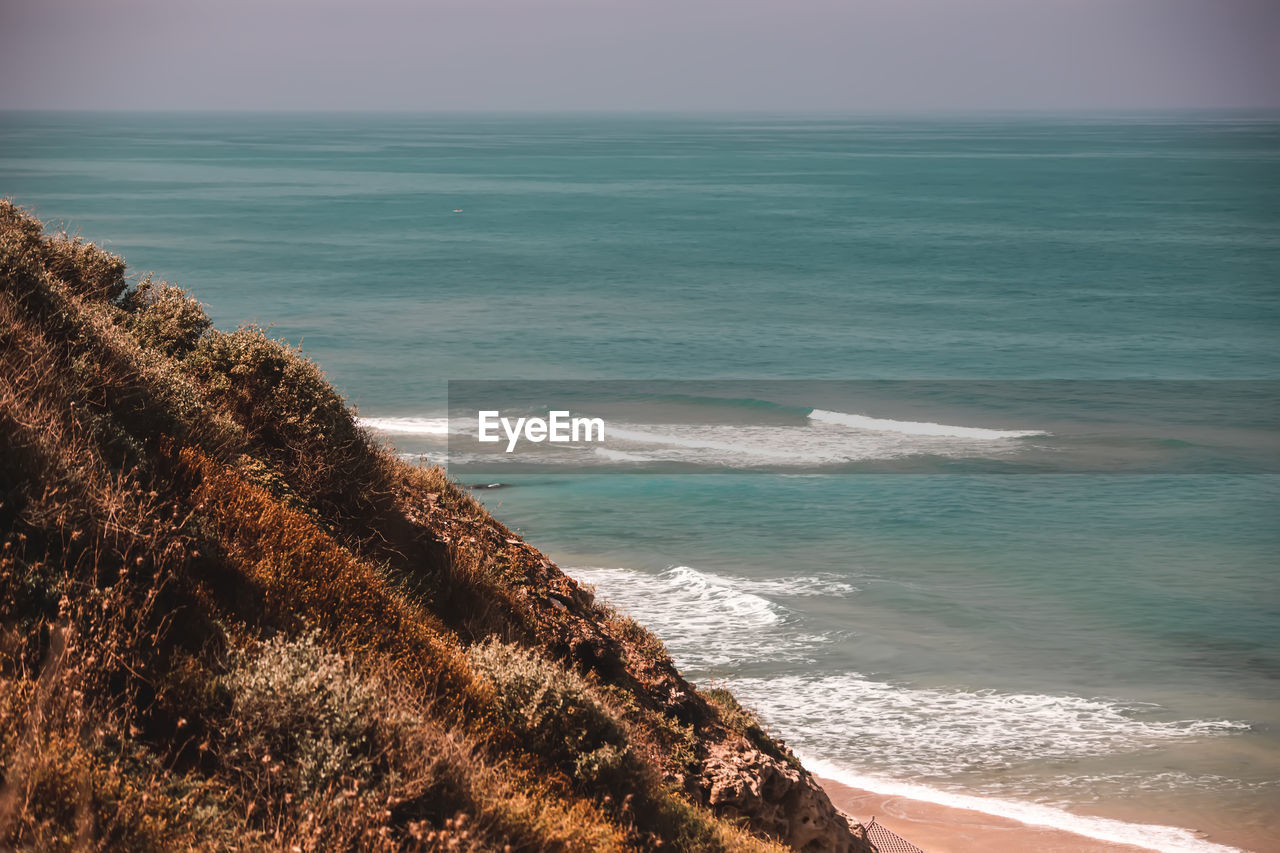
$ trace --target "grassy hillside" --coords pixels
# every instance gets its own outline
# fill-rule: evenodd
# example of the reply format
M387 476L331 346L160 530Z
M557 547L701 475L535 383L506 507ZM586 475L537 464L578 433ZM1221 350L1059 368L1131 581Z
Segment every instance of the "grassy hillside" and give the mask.
M0 846L28 849L814 850L869 851L791 754L725 691L697 689L681 678L657 638L604 605L494 518L439 470L407 466L365 434L317 366L257 328L215 331L198 303L179 289L147 279L128 284L123 260L89 243L53 234L8 201L0 204Z

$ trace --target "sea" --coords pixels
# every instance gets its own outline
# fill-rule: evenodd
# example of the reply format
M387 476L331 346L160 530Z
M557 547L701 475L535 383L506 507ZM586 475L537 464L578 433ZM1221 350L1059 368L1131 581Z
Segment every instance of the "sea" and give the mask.
M971 808L1162 851L1280 850L1280 116L1260 113L913 115L10 113L0 113L0 194L198 296L222 329L258 322L317 360L376 437L416 463L450 462L450 390L466 380L622 389L610 446L461 482L567 572L655 631L691 681L729 688L818 773L858 787Z

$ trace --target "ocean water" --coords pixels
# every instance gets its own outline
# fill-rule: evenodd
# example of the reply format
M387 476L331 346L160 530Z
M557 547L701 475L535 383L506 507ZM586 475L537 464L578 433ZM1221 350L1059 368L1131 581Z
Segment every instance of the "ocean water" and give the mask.
M853 784L976 807L1163 850L1280 849L1280 484L1275 412L1280 350L1280 118L1264 115L1043 116L982 118L126 114L0 114L0 193L123 254L132 266L192 289L223 328L259 319L315 357L375 430L411 458L440 459L447 449L448 380L760 380L750 405L713 396L643 397L603 457L610 467L521 471L478 493L495 513L608 599L654 628L692 680L729 686L814 767ZM1035 389L1029 409L992 406L989 389ZM844 380L894 380L866 399L832 392ZM1107 380L1107 394L1081 396L1067 380ZM681 474L645 466L676 448Z

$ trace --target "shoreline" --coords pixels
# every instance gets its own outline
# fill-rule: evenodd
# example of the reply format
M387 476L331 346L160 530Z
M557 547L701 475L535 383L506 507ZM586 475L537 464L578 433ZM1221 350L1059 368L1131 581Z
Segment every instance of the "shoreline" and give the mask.
M1117 818L1078 815L1061 809L1030 803L936 791L925 786L851 775L826 762L801 755L802 760L839 810L864 824L872 820L928 853L1022 853L1031 849L1041 853L1148 853L1153 850L1171 853L1245 853L1265 850L1263 837L1234 837L1229 843L1183 827L1132 822Z
M872 820L928 853L1022 853L1032 850L1042 853L1150 853L1151 848L1102 841L1055 828L1028 825L1014 820L973 810L957 808L891 794L878 793L849 786L819 775L818 780L838 809L864 825Z

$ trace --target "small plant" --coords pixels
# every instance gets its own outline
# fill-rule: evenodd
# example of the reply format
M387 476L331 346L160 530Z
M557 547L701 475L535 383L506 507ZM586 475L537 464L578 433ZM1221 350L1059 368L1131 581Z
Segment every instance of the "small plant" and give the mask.
M722 720L730 728L743 733L753 727L760 727L760 721L754 713L741 705L736 698L728 689L721 687L712 687L703 689L703 694L720 712Z

